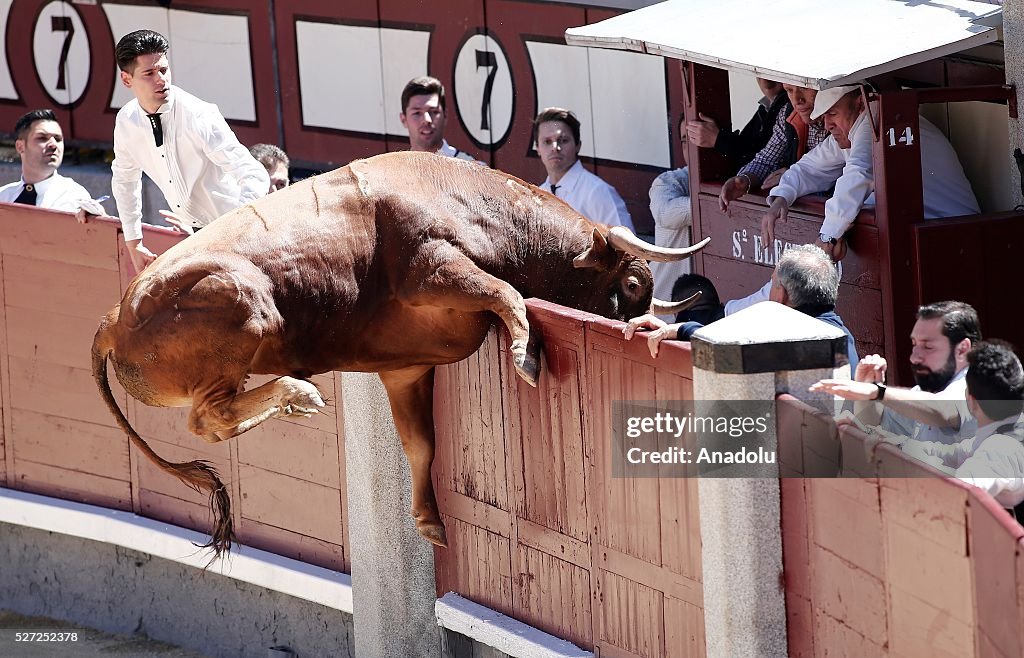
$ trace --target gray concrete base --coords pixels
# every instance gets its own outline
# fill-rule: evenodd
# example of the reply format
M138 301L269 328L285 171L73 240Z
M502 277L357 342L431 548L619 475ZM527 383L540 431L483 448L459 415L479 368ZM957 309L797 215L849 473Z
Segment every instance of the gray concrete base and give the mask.
M216 658L266 656L270 647L285 646L302 658L324 657L355 658L352 617L347 613L213 573L118 546L0 522L0 609L70 621L113 633L140 634Z

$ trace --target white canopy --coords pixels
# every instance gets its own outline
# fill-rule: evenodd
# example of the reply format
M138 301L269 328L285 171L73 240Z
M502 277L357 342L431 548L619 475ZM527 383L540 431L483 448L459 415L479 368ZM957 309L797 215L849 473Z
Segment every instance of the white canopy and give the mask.
M820 89L846 84L1001 39L1002 7L972 0L774 0L768 3L751 0L669 0L589 25L566 30L567 44L645 52L727 69L749 71L760 77Z

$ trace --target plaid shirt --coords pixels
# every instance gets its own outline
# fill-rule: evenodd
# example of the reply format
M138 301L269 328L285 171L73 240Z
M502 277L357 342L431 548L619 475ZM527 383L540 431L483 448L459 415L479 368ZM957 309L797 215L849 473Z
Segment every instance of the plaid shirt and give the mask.
M795 163L788 160L787 154L796 150L791 148L790 139L796 139L795 132L788 125L786 120L792 110L791 105L777 115L771 138L765 147L758 152L754 159L740 169L737 175L748 175L751 180L751 189L757 188L766 177L773 172L783 167L787 167ZM822 121L811 122L808 128L808 151L819 145L829 136L829 132L824 129Z

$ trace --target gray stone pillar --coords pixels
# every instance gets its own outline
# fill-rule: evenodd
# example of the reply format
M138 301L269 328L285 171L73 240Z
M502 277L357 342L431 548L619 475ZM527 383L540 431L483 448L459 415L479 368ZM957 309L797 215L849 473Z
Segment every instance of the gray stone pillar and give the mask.
M1006 82L1016 87L1018 112L1024 111L1024 0L1004 0L1003 5L1003 35ZM1009 118L1009 154L1016 148L1024 149L1024 117ZM1008 163L1014 206L1024 203L1020 188L1020 174L1013 158L1009 156Z
M434 613L436 594L432 545L419 536L409 512L411 504L411 484L410 471L391 414L385 388L376 374L343 373L341 377L349 516L348 520L353 592L353 613L356 655L371 658L440 658L440 633Z
M779 482L777 478L721 478L701 477L698 484L702 554L706 644L708 658L730 658L742 656L783 657L787 655L785 595L781 586L783 569ZM846 336L841 330L772 301L755 305L699 330L693 338L694 396L696 400L773 400L778 393L789 392L805 400L807 387L818 379L833 376L837 364L846 361ZM771 452L777 448L776 424L770 423L768 435L760 438Z

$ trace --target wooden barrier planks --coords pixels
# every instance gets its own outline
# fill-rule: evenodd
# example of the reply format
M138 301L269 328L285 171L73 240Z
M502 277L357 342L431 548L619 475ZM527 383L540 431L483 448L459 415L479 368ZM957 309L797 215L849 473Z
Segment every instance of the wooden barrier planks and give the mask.
M91 371L91 345L100 318L117 303L134 274L115 221L96 220L82 226L71 215L0 203L0 485L134 512L204 532L210 529L208 499L157 468L133 448L100 399ZM348 569L344 447L339 430L341 419L335 376L330 373L312 378L330 403L321 415L311 419L274 420L235 440L210 445L187 431L188 409L151 408L129 398L111 374L112 391L127 418L158 454L172 462L206 458L219 470L232 496L236 532L241 542L343 572ZM184 238L167 230L146 228L146 244L159 254Z
M617 325L588 315L532 300L527 304L531 324L544 337L544 369L536 390L523 383L512 369L503 331L491 332L481 352L500 353L498 370L473 360L439 369L435 409L438 437L435 477L452 548L434 551L439 593L453 591L551 633L609 656L703 656L704 650L699 528L695 481L669 478L637 480L612 477L609 426L612 401L627 399L692 399L692 364L688 348L667 344L659 361L652 360L642 339L624 344ZM507 479L503 495L490 492L489 472L468 470L466 454L494 445L505 445ZM503 439L494 437L496 426L473 425L460 420L470 408L462 396L469 396L488 418L490 409L504 408ZM510 503L507 511L492 504L505 496ZM510 573L512 588L504 594L504 573Z

